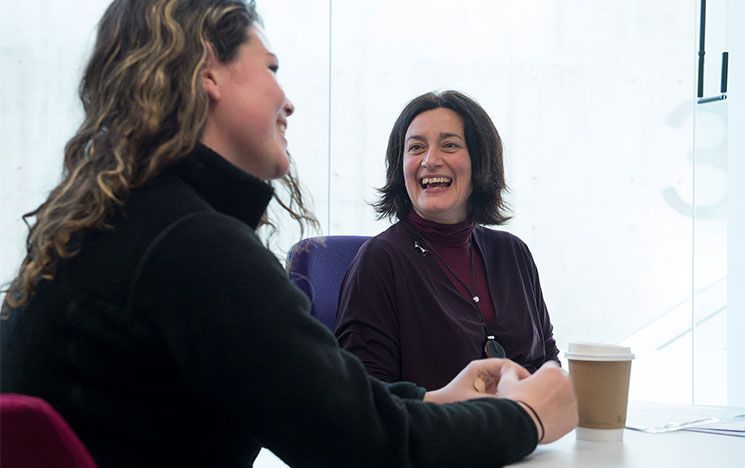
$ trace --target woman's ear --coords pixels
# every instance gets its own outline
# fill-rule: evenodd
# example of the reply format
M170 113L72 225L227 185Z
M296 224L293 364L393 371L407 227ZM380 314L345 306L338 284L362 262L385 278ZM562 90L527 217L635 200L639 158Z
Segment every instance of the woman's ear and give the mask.
M207 55L201 73L202 85L211 102L216 102L220 100L220 68L223 64L218 60L210 43L206 43L206 49Z

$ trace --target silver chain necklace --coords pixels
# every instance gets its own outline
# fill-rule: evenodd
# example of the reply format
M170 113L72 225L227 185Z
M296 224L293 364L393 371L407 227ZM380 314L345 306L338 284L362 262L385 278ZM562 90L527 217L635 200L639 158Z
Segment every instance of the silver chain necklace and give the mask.
M438 252L427 243L428 249L423 248L416 238L414 241L414 248L420 251L423 256L426 256L430 250L450 274L454 278L458 281L468 293L471 298L471 301L475 304L479 303L480 299L476 292L475 271L473 256L473 247L470 241L468 246L469 252L469 260L471 272L471 279L472 287L470 287L448 266L444 259L440 256Z

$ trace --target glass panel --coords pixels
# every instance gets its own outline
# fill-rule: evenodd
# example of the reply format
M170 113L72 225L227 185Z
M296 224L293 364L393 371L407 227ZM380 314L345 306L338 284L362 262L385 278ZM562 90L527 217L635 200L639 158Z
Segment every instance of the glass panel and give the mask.
M693 330L694 362L694 402L699 404L726 405L727 295L728 287L727 264L727 150L727 101L717 101L699 105L696 109L694 175L695 184L694 197L695 216L694 227L694 326Z
M730 236L734 229L742 229L745 206L742 193L736 187L743 184L742 158L744 146L737 133L741 133L743 100L732 100L728 99L698 103L695 114L695 154L693 160L695 186L694 255L694 324L693 333L694 375L694 404L732 405L745 403L742 395L745 391L742 360L745 350L741 343L741 334L745 327L745 313L742 287L732 287L736 284L744 284L742 272L739 283L734 280L742 270L744 234ZM726 51L735 56L729 46L736 44L729 38L734 18L739 18L740 28L745 12L740 2L724 0L706 0L704 97L721 96L722 52ZM738 32L741 41L745 42L745 36ZM730 81L728 87L740 85ZM738 118L741 126L737 127L734 123ZM740 17L731 9L739 9ZM739 163L740 171L733 170Z
M727 44L730 55L728 101L727 169L728 173L728 234L727 261L728 275L727 322L727 405L745 407L745 344L743 337L745 330L745 264L745 131L745 97L743 93L745 82L745 18L745 2L730 0L727 4Z

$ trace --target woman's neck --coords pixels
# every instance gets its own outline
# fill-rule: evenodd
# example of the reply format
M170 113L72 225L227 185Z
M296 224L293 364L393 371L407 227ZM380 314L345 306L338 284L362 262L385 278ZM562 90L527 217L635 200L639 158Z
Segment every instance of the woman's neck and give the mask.
M466 248L470 246L471 236L475 225L469 218L461 223L451 224L441 224L424 218L419 215L413 209L409 211L406 219L424 239L435 247L456 248Z

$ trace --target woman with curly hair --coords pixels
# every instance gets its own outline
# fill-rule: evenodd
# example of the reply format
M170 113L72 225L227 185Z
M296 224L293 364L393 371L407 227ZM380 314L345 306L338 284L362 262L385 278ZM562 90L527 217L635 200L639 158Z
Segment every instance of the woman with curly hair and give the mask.
M25 257L3 304L0 390L42 397L64 416L101 466L251 466L262 444L292 466L494 466L519 459L541 442L553 441L575 426L576 408L570 382L561 370L548 367L532 376L510 361L497 359L472 362L448 386L429 392L408 382L387 385L369 376L357 358L339 348L332 334L308 315L308 300L289 281L278 261L255 235L275 191L267 180L283 180L291 199L280 203L298 222L315 223L302 201L295 178L290 176L285 129L293 108L276 80L277 58L268 48L253 4L237 0L114 0L99 23L97 41L79 89L86 119L66 147L63 180L33 213Z

